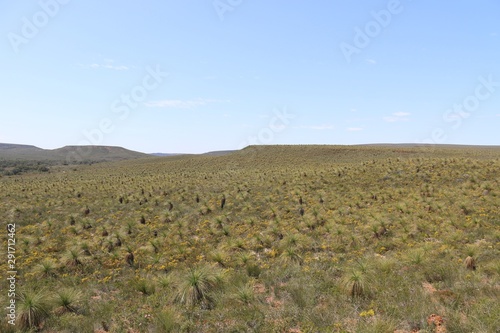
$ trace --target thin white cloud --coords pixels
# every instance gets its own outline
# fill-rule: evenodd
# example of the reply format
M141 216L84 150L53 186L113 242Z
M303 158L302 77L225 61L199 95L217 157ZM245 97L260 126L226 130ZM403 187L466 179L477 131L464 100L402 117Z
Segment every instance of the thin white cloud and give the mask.
M411 113L405 112L397 112L392 114L394 115L392 116L401 117L406 117L411 115Z
M409 117L411 114L412 113L404 112L396 112L389 116L383 117L383 119L387 122L396 122L409 121Z
M101 67L108 69L116 70L118 71L129 70L129 67L121 65L122 66L106 65L102 65Z
M364 129L360 127L350 127L346 129L347 131L352 132L361 131Z
M304 129L315 130L319 131L324 130L333 130L334 128L334 126L330 124L321 124L319 125L299 126L293 128Z
M499 35L495 32L493 32L489 34L491 35L489 36L495 37Z
M373 59L366 59L366 63L367 62L373 65L377 64L377 62Z
M226 100L205 99L185 100L177 100L171 99L173 100L165 100L153 101L144 103L147 107L160 108L166 108L185 109L189 109L215 103L230 102Z
M79 66L84 68L99 69L101 68L106 69L114 70L119 71L123 71L131 69L127 66L121 65L114 65L110 62L108 61L104 64L93 63L89 65L82 64L78 64Z

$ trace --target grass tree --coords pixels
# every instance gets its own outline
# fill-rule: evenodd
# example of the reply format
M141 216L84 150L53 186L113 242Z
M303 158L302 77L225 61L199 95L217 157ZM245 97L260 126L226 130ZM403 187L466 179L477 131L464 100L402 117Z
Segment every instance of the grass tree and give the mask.
M131 267L135 266L134 265L134 263L135 257L131 248L129 247L127 247L127 253L125 257L125 260L127 264Z
M82 260L81 255L82 257L82 251L78 249L72 248L74 249L71 249L65 254L64 259L66 266L73 267L77 267L83 265Z
M179 277L177 293L175 299L177 302L185 305L191 307L198 305L201 305L209 307L213 305L214 300L213 296L215 291L223 285L223 278L220 271L211 266L199 266L190 269Z
M465 267L469 270L476 270L476 261L473 256L468 256L464 261L464 263Z
M224 252L220 251L213 251L210 256L211 260L212 260L222 267L225 267L226 265L227 258Z
M74 313L78 312L80 308L79 305L82 299L82 293L80 290L73 288L64 288L57 291L53 297L54 313L61 315L65 313Z
M252 284L244 284L246 285L240 287L234 292L233 297L235 300L244 305L251 305L256 300L254 288Z
M42 290L37 291L29 290L20 293L16 302L17 308L17 323L20 329L32 330L31 329L37 330L50 315L51 307L47 294Z
M220 208L221 210L224 209L224 208L226 204L226 197L224 194L221 199Z
M352 298L356 298L360 297L365 296L368 290L366 275L358 270L353 270L344 277L344 281L343 283L348 293Z
M143 295L148 296L154 294L156 290L155 283L149 277L147 278L140 278L135 281L134 282L135 289L143 294Z
M286 247L280 256L284 264L288 264L291 263L295 264L302 265L303 261L304 261L298 250L294 247Z
M57 266L56 262L51 259L47 258L40 262L37 267L37 272L41 273L42 276L46 278L51 277L55 277L56 275Z

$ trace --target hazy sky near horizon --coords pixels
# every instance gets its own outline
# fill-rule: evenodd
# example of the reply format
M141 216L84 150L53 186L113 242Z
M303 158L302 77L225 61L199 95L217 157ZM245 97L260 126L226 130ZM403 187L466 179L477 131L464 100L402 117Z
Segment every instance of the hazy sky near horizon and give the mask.
M143 152L174 152L199 153L213 150L236 149L249 144L336 144L391 143L500 144L500 2L496 0L465 1L393 0L342 1L338 0L301 1L295 0L180 0L108 1L45 0L33 1L0 0L0 142L31 144L48 149L81 144L116 145Z

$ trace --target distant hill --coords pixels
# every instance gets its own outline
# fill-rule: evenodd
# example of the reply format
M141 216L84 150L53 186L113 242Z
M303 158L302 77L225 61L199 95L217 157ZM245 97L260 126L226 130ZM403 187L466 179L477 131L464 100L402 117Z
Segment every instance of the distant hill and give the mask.
M220 151L213 151L200 154L194 154L174 153L151 153L150 155L156 156L159 157L169 157L185 155L202 155L217 156L221 156L229 154L234 152L237 150L222 150Z
M425 145L409 144L321 145L281 145L249 146L241 150L214 151L201 154L187 154L161 153L147 154L126 149L121 147L105 146L67 146L52 150L39 148L35 146L5 143L0 143L0 175L16 175L29 172L47 172L59 165L67 165L90 164L104 162L139 160L138 163L156 163L156 161L171 163L178 163L186 167L193 164L199 165L212 164L228 169L240 169L250 165L258 165L265 168L285 165L293 165L306 161L317 164L332 163L348 163L389 158L422 158L439 156L444 158L459 157L465 154L471 158L500 157L500 146Z
M33 156L36 156L43 153L43 149L30 145L23 145L4 143L0 143L0 159L22 159L29 158Z
M184 155L186 154L178 153L151 153L150 155L158 157L168 157Z
M71 164L76 163L101 162L142 158L151 157L150 155L126 149L121 147L105 146L67 146L60 148L51 150L29 145L24 145L5 143L0 143L0 161L31 161L52 162L51 164L58 162Z
M14 144L4 143L0 143L0 150L19 149L33 149L42 150L42 149L35 146L30 145Z
M236 150L224 150L220 151L214 151L205 153L202 155L218 156L222 156L236 152Z

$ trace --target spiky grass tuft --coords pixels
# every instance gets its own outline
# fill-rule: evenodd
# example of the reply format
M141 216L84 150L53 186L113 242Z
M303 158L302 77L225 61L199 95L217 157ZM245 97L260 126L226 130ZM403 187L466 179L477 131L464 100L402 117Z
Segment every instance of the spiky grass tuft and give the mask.
M78 305L82 299L82 292L76 289L70 288L66 288L61 290L57 291L53 301L55 307L54 311L57 315L61 315L65 313L76 313L80 309Z
M213 292L223 285L223 277L220 271L213 267L209 266L200 266L191 269L180 277L179 286L175 299L179 303L183 304L189 307L201 304L207 306L213 305Z
M17 302L17 324L22 329L36 329L49 317L51 308L47 295L43 290L38 291L27 291L20 293Z

